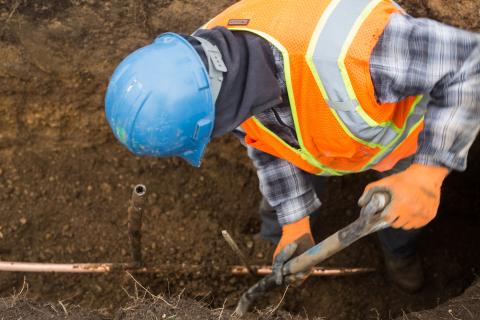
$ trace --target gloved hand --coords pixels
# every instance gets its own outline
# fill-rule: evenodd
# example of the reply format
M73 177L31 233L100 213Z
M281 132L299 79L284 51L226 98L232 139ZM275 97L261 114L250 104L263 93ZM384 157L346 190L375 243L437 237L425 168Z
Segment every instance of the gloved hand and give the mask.
M397 174L390 176L368 185L358 203L362 207L366 206L374 194L378 192L388 192L391 196L391 200L388 206L384 210L385 220L395 228L402 228L406 230L422 228L435 218L440 203L441 189L444 180L450 171L447 168L417 164L413 164L406 170Z
M311 248L315 243L311 233L310 220L308 216L294 223L282 226L282 236L273 256L273 272L276 278L277 285L281 285L282 283L298 285L302 283L310 275L310 270L307 270L299 274L292 275L288 275L285 279L282 270L284 264L289 260L301 254Z

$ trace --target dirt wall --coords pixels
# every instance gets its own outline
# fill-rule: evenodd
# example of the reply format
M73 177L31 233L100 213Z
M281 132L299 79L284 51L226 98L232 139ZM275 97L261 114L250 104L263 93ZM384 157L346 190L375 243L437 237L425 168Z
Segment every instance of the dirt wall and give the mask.
M0 8L1 34L2 44L0 48L0 93L2 100L0 107L0 146L37 145L54 148L63 146L90 147L104 143L111 139L110 131L104 119L103 104L105 90L109 78L115 67L129 52L151 41L154 36L169 30L190 33L233 1L84 1L4 1Z

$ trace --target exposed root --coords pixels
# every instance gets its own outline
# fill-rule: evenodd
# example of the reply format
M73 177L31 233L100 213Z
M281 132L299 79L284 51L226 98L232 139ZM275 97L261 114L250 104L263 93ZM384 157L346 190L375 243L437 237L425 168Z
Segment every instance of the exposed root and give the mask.
M178 308L176 306L170 303L159 294L160 295L155 295L146 288L137 280L131 274L127 272L127 273L130 277L135 283L137 285L141 287L145 292L149 294L149 295L153 300L155 302L159 300L168 305L170 308L174 309Z
M288 291L290 287L291 286L287 286L278 304L270 311L268 311L268 315L273 315L279 308L283 302Z

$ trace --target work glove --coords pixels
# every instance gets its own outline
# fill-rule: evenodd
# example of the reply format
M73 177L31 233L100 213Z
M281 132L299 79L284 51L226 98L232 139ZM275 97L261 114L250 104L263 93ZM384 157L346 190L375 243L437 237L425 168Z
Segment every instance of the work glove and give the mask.
M304 280L308 277L312 270L306 270L303 272L297 274L284 276L283 271L283 265L291 259L303 253L315 245L311 230L309 217L308 216L294 223L282 226L282 236L273 255L273 273L275 276L276 285L281 285L284 283L288 285L292 284L297 286L303 283Z
M378 192L388 192L391 196L391 200L382 213L389 224L394 228L402 228L406 230L418 229L426 225L435 218L440 203L441 189L444 180L450 171L447 168L417 164L413 164L406 170L397 174L390 176L368 185L358 203L362 207L366 206L370 201L373 195Z

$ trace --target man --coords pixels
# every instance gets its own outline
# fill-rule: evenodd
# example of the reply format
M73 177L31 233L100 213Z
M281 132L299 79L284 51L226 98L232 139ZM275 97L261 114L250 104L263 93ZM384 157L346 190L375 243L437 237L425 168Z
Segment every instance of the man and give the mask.
M465 170L468 151L480 129L480 35L456 29L431 20L411 18L390 0L337 0L283 1L244 0L230 7L191 36L168 33L159 36L152 44L133 53L120 64L111 79L106 98L106 112L109 123L118 139L135 154L161 157L179 156L198 167L210 139L232 132L241 137L257 170L264 199L260 210L264 219L263 234L279 242L274 255L277 266L285 262L284 250L288 244L296 244L296 256L313 245L309 216L321 206L310 176L334 176L373 170L380 172L382 178L367 187L358 205L365 206L375 192L386 191L391 195L391 201L384 213L392 228L379 233L388 272L395 283L411 293L420 289L423 282L421 264L413 246L415 235L436 216L443 182L450 170ZM281 239L276 238L275 225L281 226ZM273 212L278 223L268 218Z

